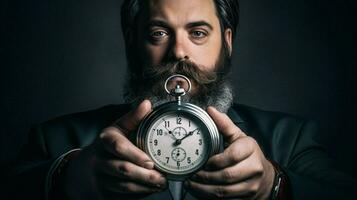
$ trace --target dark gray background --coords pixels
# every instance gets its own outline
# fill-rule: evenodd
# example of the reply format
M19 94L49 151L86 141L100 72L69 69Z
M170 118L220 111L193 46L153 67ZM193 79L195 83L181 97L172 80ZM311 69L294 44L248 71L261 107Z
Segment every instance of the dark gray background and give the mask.
M355 49L356 3L352 0L241 0L241 21L238 38L234 45L233 76L237 102L271 110L286 112L319 122L322 126L323 136L331 154L337 161L339 168L356 176L355 169L357 165L355 136L356 132L354 126L357 122L355 114L356 108L356 60ZM102 1L94 0L13 0L0 2L2 19L0 75L1 87L1 102L0 155L2 164L13 161L25 139L26 133L31 125L64 114L92 109L108 104L116 104L122 102L122 84L125 77L125 55L120 26L120 6L122 1L112 0Z

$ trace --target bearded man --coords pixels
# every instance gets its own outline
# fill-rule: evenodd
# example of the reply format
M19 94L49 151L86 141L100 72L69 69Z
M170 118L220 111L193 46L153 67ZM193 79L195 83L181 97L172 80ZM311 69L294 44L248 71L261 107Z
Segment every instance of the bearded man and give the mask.
M349 190L354 182L334 169L322 146L317 143L317 130L312 123L284 114L265 111L233 103L232 89L228 77L231 65L230 59L238 21L238 1L231 0L125 0L122 9L122 25L127 53L129 78L125 88L125 97L127 104L103 107L97 110L61 117L34 128L15 168L14 178L19 196L36 199L169 199L166 176L156 169L150 157L137 147L131 140L143 118L157 106L171 100L163 91L163 81L172 74L181 74L187 76L192 82L192 92L182 100L198 105L207 111L214 121L225 141L225 150L209 158L204 168L185 181L185 187L188 192L186 199L347 199ZM171 81L171 85L179 84L187 88L185 81L179 78Z

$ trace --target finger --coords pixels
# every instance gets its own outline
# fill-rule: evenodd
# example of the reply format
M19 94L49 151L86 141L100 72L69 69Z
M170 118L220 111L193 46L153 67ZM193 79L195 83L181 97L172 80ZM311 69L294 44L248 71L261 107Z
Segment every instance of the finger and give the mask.
M124 136L118 133L118 130L110 127L104 130L104 131L99 137L100 140L104 149L110 153L117 157L131 162L148 169L152 169L154 168L154 164L152 160L150 159L148 155L141 150L132 143Z
M218 129L228 143L232 143L237 139L242 136L246 136L246 134L245 133L241 131L241 129L234 124L228 116L224 113L219 112L218 110L211 106L210 105L207 109L208 114L211 116L217 126Z
M123 133L124 133L127 137L129 133L137 129L137 128L141 121L151 110L152 106L151 107L151 102L148 100L144 100L144 101L140 103L138 107L126 114L116 121L114 125L117 128Z
M148 186L140 183L128 180L123 179L119 179L111 176L101 176L98 180L98 185L100 188L102 192L109 192L125 194L146 193L151 193L160 191L163 189L156 187L152 186Z
M222 169L236 164L249 157L250 155L254 153L254 148L255 142L252 138L248 137L242 137L238 139L221 153L213 156L208 160L205 167L207 170L211 170Z
M250 157L235 165L230 167L225 168L221 170L215 171L210 171L202 170L196 173L191 179L197 182L207 184L226 184L224 185L231 184L241 182L253 177L259 176L263 174L263 167L258 163L256 161L251 155Z
M209 185L203 184L193 181L186 181L185 183L185 187L195 196L200 198L201 200L202 198L209 199L216 199L233 198L233 197L241 199L251 199L251 197L255 196L256 193L258 189L257 185L255 181L251 180L246 182L241 182L237 184L227 185Z
M155 170L149 170L145 168L143 168L132 163L126 161L112 160L101 160L103 161L99 161L98 167L100 171L104 174L114 177L122 179L134 181L147 186L161 188L165 188L166 186L166 180L164 176L157 171Z

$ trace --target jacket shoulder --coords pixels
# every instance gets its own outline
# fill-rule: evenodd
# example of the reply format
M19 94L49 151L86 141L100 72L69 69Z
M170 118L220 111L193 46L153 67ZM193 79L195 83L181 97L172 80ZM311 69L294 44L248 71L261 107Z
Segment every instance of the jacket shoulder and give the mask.
M111 124L117 119L119 118L130 110L130 106L125 104L119 105L109 105L96 109L77 113L69 114L52 119L38 125L33 128L32 131L39 140L46 148L46 152L50 155L57 156L73 148L79 148L90 145L100 132L103 129Z
M77 126L98 126L109 125L106 123L111 123L117 118L121 116L130 110L130 105L122 104L117 105L108 105L95 109L81 112L68 114L51 119L42 123L41 125L48 128L55 127L58 125L65 126L72 126L70 125Z
M307 120L302 118L301 117L282 112L272 111L262 109L242 104L233 104L232 108L236 111L243 120L248 123L256 123L271 124L275 124L281 121L282 120L286 121L290 121L293 123L301 123Z
M255 138L268 158L273 159L286 166L291 162L298 153L304 150L318 146L314 140L318 130L316 123L293 115L280 112L268 111L244 105L240 104L234 104L233 108L243 120L246 127L247 133L251 137Z

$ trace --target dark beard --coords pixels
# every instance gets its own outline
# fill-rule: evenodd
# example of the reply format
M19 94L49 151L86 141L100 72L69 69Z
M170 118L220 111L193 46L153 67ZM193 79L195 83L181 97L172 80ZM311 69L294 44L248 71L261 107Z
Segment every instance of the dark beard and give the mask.
M219 59L214 68L218 70L209 72L201 70L195 63L188 61L176 61L164 64L165 65L144 68L140 74L132 72L128 83L124 89L126 90L124 97L126 102L133 104L135 106L145 99L149 99L155 107L169 101L173 101L175 98L167 94L164 88L164 83L169 76L176 74L180 74L188 77L193 84L198 88L194 94L189 93L182 97L182 102L189 102L199 106L205 110L208 106L213 106L222 112L227 112L233 101L233 94L231 85L227 78L230 67L230 59L225 50L222 50Z

